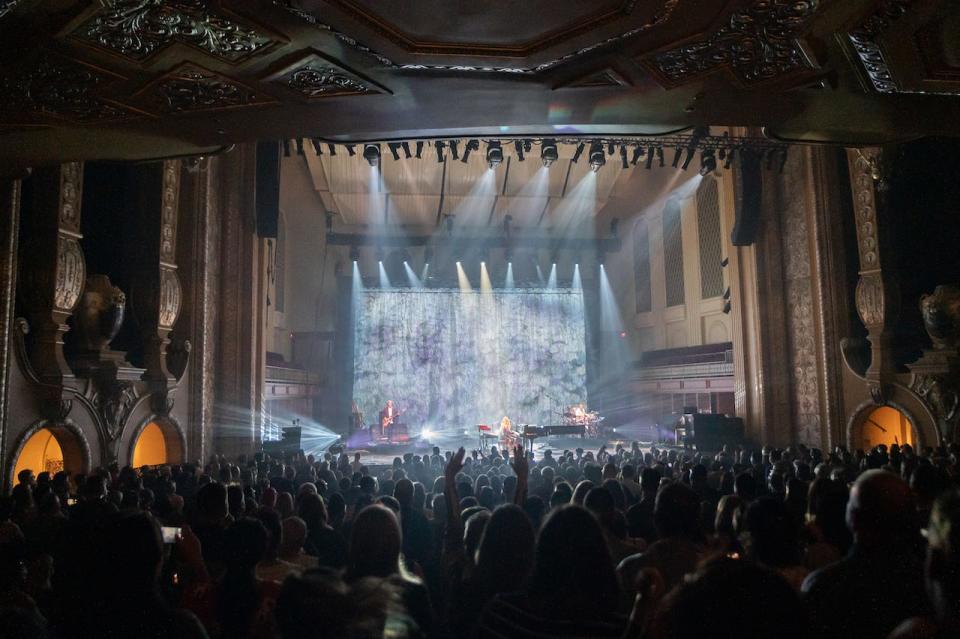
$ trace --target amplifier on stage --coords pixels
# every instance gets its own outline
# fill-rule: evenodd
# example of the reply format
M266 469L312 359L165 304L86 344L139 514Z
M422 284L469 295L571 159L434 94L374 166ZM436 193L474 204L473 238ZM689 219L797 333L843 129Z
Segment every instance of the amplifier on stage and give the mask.
M301 448L302 429L298 426L293 426L282 429L282 437L280 440L268 441L263 443L263 451L273 456L284 456L298 452Z

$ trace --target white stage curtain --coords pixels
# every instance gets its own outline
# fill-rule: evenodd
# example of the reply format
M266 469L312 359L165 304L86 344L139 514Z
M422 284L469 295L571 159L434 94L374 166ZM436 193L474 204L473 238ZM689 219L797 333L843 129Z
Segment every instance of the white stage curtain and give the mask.
M363 292L354 313L355 329L354 397L366 415L375 416L389 398L405 412L403 419L413 430L428 426L436 430L471 429L476 423L496 424L505 414L516 423L546 424L559 422L563 407L586 400L586 350L582 291L570 289L525 289L521 291L473 292L446 289L412 290L372 290Z

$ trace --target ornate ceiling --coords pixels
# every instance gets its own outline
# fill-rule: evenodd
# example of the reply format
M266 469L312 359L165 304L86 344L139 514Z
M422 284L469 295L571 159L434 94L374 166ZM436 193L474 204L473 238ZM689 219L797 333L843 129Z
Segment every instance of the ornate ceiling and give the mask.
M848 143L880 142L929 134L956 135L960 129L960 4L947 0L531 0L525 2L422 0L411 4L373 0L0 0L0 162L10 165L92 158L140 158L209 151L242 141L299 136L356 139L554 132L596 134L658 133L703 124L763 127L768 134L786 139Z

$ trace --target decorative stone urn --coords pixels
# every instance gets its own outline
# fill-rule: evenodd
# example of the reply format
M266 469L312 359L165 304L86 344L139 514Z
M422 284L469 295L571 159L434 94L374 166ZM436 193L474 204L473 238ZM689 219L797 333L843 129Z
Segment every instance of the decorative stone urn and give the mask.
M932 294L920 296L920 306L925 328L936 350L955 350L960 344L960 288L956 285L939 285Z
M79 349L90 352L101 352L106 350L108 345L118 333L124 319L126 299L122 290L113 285L107 275L95 274L87 277L83 293L73 315L75 332Z

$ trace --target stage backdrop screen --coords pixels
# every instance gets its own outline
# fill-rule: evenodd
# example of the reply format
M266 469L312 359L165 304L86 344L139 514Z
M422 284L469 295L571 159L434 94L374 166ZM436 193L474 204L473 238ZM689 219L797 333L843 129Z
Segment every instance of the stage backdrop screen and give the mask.
M427 425L433 430L472 429L475 424L496 424L505 414L515 423L543 424L560 423L559 411L571 404L586 401L586 351L583 295L579 289L524 289L516 291L465 292L455 289L366 290L355 305L354 398L371 423L389 398L405 413L402 419L414 433Z

